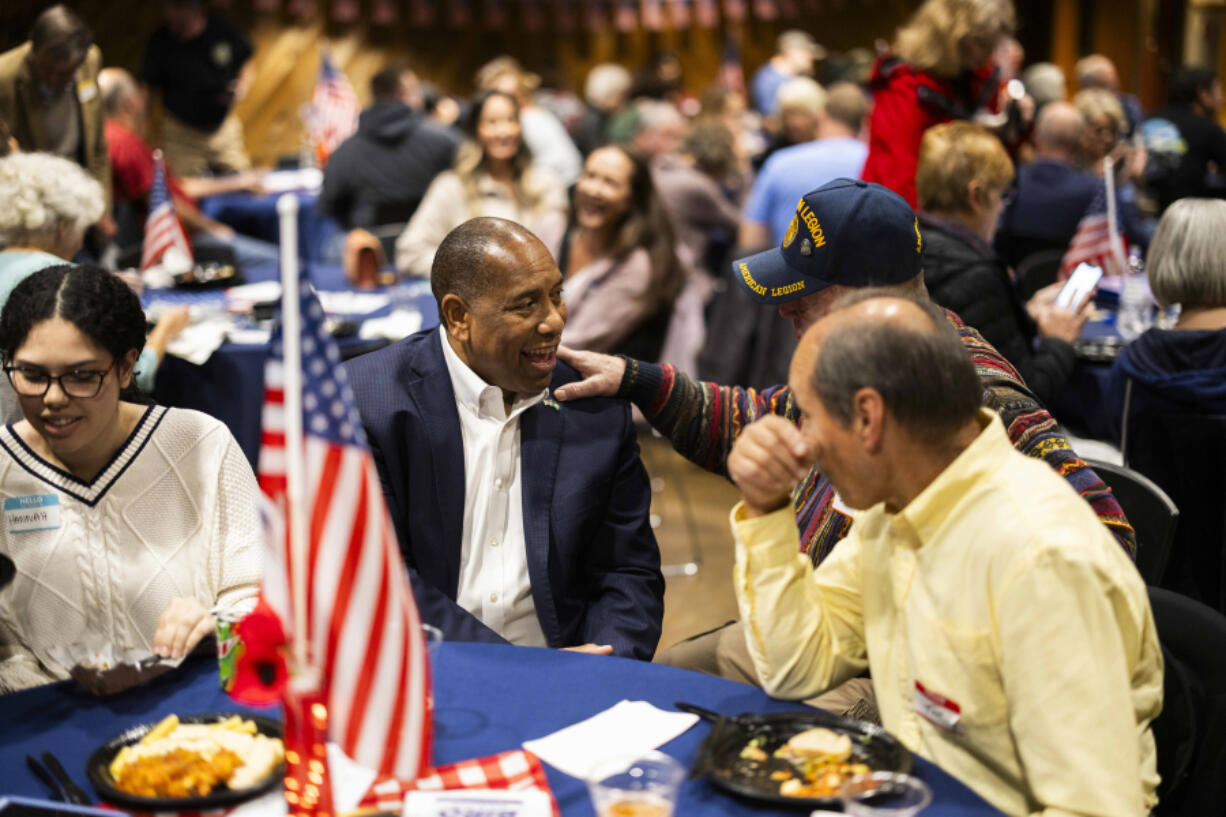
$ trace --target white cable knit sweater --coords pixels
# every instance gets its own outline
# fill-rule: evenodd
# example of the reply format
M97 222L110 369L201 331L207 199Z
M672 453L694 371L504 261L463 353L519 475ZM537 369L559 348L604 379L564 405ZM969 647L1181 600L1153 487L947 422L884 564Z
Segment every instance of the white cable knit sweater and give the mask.
M0 693L68 677L68 670L48 655L48 647L81 643L150 649L158 620L171 599L193 595L205 607L250 606L258 589L261 528L257 503L258 488L249 464L227 428L215 419L194 411L150 407L108 466L88 484L56 468L34 454L8 426L0 427L0 496L6 499L47 495L58 497L60 525L51 529L14 533L23 524L7 509L0 525L0 551L12 558L18 570L12 585L0 592Z

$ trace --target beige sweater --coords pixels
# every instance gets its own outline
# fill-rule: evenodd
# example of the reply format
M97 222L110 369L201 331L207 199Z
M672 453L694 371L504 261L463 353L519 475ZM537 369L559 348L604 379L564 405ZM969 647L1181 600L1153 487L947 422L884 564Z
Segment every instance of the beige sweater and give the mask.
M522 224L539 237L555 257L565 226L566 194L560 183L550 171L531 165L526 172L533 177L527 183L546 192L537 208L530 210L506 195L505 189L485 173L477 177L477 198L471 200L458 174L448 170L434 179L409 223L396 241L396 268L403 275L428 278L436 250L450 231L474 217L499 217Z
M110 464L91 482L83 483L36 456L8 426L0 428L0 496L9 501L0 535L0 550L14 560L18 572L12 584L0 594L0 693L67 677L69 668L52 657L56 646L105 645L150 651L157 621L172 598L194 596L204 607L250 607L258 588L261 530L257 502L258 487L248 462L227 428L215 419L194 411L150 407ZM18 530L32 527L12 510L22 497L39 497L58 508L45 530Z

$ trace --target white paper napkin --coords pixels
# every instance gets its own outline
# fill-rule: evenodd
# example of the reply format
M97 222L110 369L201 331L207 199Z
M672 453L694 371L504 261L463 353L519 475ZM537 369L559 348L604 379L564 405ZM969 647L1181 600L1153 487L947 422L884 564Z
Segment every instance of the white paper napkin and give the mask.
M222 344L233 327L233 321L220 317L207 319L191 324L167 344L167 352L197 365L204 364Z
M662 710L647 702L623 700L609 709L587 719L541 738L524 742L523 747L554 767L574 777L585 779L590 771L603 762L625 756L640 756L679 736L699 721L697 715Z
M392 341L397 341L421 329L422 319L421 314L414 310L398 309L386 317L369 319L363 322L359 330L359 336L364 339L385 338Z

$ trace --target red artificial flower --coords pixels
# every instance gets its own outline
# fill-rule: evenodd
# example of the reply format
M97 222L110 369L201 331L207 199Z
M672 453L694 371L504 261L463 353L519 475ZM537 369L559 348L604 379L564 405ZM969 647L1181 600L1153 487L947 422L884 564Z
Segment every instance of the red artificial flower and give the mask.
M253 706L263 706L280 702L289 676L286 657L287 639L279 618L261 596L256 608L235 626L241 641L235 661L235 672L230 694L236 701Z

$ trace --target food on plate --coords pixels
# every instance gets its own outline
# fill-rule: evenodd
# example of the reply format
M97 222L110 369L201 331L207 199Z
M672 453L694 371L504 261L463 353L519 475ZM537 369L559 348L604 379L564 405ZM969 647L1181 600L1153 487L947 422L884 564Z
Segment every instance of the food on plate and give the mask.
M254 722L235 715L217 723L201 724L184 724L174 714L160 722L136 743L120 749L108 767L117 788L129 794L147 797L182 797L207 795L220 786L235 790L247 788L266 778L281 762L284 756L282 741L259 733Z
M765 777L777 785L779 794L790 797L807 798L834 797L844 783L854 777L871 771L869 766L854 759L852 738L846 734L819 727L797 733L770 754L766 750L767 738L760 736L751 739L738 756Z
M803 759L827 757L835 761L844 761L851 755L852 745L849 735L818 726L799 733L791 737L783 748L792 756Z

